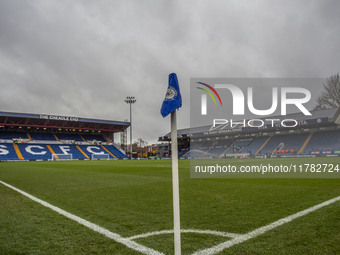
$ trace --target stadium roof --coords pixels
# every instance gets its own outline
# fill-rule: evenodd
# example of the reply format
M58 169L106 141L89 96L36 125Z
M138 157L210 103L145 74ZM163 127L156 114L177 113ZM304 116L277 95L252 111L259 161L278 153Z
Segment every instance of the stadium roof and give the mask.
M329 125L340 124L340 108L332 108L330 109L324 109L311 111L312 115L307 116L302 113L296 113L288 114L285 116L270 116L263 118L259 118L263 120L268 119L276 119L280 121L283 119L294 119L298 121L298 127L306 126L321 125ZM224 125L219 125L214 128L212 125L182 129L178 129L178 137L185 138L193 136L201 136L215 134L224 134L228 133L230 134L235 133L263 131L263 129L248 127L240 128L239 129L237 125L231 128L229 123ZM170 139L171 133L169 133L164 136L159 138L159 141L168 141L172 139ZM234 122L239 121L238 119ZM280 128L279 126L275 128Z
M130 122L115 121L84 118L66 116L39 114L16 113L8 112L0 112L0 126L32 127L47 128L70 129L98 131L109 132L120 132L124 130L130 126Z

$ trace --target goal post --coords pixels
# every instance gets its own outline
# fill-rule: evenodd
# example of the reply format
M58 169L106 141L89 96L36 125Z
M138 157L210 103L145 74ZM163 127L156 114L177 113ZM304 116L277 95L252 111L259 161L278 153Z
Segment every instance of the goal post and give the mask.
M52 158L51 159L52 161L61 160L73 160L73 154L52 154Z
M110 155L108 154L92 154L91 156L91 160L108 160L110 159Z

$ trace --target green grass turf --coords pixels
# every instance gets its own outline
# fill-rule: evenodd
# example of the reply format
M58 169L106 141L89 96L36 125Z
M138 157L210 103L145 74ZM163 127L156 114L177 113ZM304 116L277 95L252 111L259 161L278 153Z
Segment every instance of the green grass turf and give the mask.
M49 162L16 162L0 163L0 179L58 207L101 226L124 237L155 231L172 229L172 202L171 161L165 160L153 161L71 161ZM180 171L181 228L186 229L213 230L243 234L262 226L340 195L340 179L190 179L189 160L180 160ZM134 251L86 228L38 204L0 184L0 254L139 254ZM340 250L340 202L331 205L286 224L255 238L229 248L219 254L338 254ZM195 251L213 246L229 239L210 235L185 233L182 240L183 254L189 254ZM173 254L172 235L160 235L136 240L137 242L167 254ZM320 159L285 159L285 162L304 163L319 163ZM339 158L323 159L328 163L339 163ZM254 161L230 160L231 163L244 164ZM258 164L268 161L257 159ZM276 159L277 164L282 159Z

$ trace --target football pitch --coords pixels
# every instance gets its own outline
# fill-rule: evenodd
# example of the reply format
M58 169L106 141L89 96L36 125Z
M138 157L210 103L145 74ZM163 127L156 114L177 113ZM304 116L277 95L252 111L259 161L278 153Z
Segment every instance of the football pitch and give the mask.
M0 163L0 254L169 254L173 254L173 226L171 164L171 160L127 160L103 161L16 162ZM340 179L190 179L189 160L179 160L182 243L182 254L244 254L340 254L340 201L332 201L321 207L289 220L287 217L300 213L307 209L340 196ZM278 163L284 160L296 163L339 163L339 158L316 158L312 159L225 159L236 164L259 164L270 161ZM267 226L274 226L263 231ZM275 224L281 219L280 224Z

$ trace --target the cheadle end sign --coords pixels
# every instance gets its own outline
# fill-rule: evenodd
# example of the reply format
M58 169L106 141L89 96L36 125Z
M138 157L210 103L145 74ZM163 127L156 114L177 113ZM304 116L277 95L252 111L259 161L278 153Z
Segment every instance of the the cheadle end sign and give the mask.
M78 118L76 117L61 116L49 115L40 115L40 119L58 120L65 121L73 121L77 122L78 120Z

